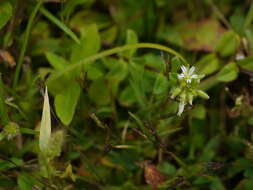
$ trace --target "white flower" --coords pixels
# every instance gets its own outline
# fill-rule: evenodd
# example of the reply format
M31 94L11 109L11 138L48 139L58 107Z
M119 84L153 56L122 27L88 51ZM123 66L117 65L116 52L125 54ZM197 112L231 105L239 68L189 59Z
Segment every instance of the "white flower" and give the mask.
M180 74L178 74L178 78L181 80L184 80L182 79L186 80L187 83L191 83L192 79L196 79L200 78L197 76L199 75L193 74L195 70L195 67L193 66L189 69L184 66L181 66L182 73Z
M181 116L182 112L183 113L185 105L186 105L185 102L180 102L179 105L178 111L177 115L180 116Z

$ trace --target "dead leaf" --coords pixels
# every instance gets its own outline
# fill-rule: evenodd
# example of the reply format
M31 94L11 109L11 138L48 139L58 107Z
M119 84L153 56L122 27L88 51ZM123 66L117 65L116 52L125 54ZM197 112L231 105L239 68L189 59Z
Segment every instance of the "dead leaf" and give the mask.
M187 21L182 23L180 23L170 29L172 31L167 35L166 40L170 42L175 43L175 35L172 35L173 33L176 34L179 39L180 43L176 45L178 45L182 46L187 49L190 50L198 51L213 52L226 30L217 20L213 19L204 19L204 20L196 22L191 21Z
M165 178L163 174L158 170L156 166L150 163L150 161L145 161L144 166L144 173L146 182L151 185L151 186L153 190L157 190L158 186L162 184L165 180Z
M15 67L16 63L14 58L13 57L8 51L4 50L0 50L0 62L4 61L2 62L8 62L10 67Z

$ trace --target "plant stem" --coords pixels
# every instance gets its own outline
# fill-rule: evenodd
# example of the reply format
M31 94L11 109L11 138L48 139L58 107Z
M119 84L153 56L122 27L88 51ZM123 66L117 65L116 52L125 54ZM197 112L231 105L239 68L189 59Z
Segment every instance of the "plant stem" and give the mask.
M52 77L51 77L47 80L47 84L58 78L64 74L73 70L85 64L86 63L92 62L98 59L118 53L128 50L133 49L144 48L148 48L161 50L172 54L178 57L186 64L188 65L188 63L183 56L174 50L165 46L157 44L151 43L138 43L136 44L130 44L119 47L114 48L107 50L86 58L82 60L75 64L71 65L57 73Z
M0 72L0 111L1 119L2 123L4 126L8 124L9 120L9 119L5 103L4 92L4 86L2 80L2 75Z
M15 72L15 74L13 84L13 89L15 89L17 85L19 78L21 67L24 60L24 58L26 51L29 38L31 30L32 25L36 15L39 10L41 6L43 1L41 0L37 3L37 4L30 16L28 22L27 27L25 32L24 41L22 45L20 54L17 65Z

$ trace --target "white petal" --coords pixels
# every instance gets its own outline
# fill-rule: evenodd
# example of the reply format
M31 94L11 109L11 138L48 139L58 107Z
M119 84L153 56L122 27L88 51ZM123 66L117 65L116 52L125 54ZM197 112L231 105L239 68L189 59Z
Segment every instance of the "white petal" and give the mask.
M198 75L194 74L192 75L191 76L192 80L194 77L195 79L198 78Z
M184 74L178 74L178 78L181 79L185 77Z
M186 73L187 72L187 68L185 66L181 66L181 69L183 73Z
M187 83L191 83L191 79L187 79Z
M189 75L192 75L195 69L195 68L196 67L192 66L189 71Z
M183 112L185 105L185 103L184 102L180 102L179 105L179 107L177 115L180 116Z
M193 95L189 95L188 98L189 104L192 105L193 101Z

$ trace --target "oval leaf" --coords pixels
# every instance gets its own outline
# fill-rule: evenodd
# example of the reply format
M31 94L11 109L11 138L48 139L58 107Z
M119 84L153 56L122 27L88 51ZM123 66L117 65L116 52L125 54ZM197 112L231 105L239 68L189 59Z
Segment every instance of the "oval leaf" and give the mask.
M236 79L238 75L238 69L235 63L230 63L228 64L222 68L222 69L218 74L217 78L219 81L228 82L232 81Z
M54 103L57 115L63 123L65 125L69 125L74 115L76 107L80 94L81 90L79 85L75 82L72 82L69 87L64 90L65 91L61 93L56 95Z

